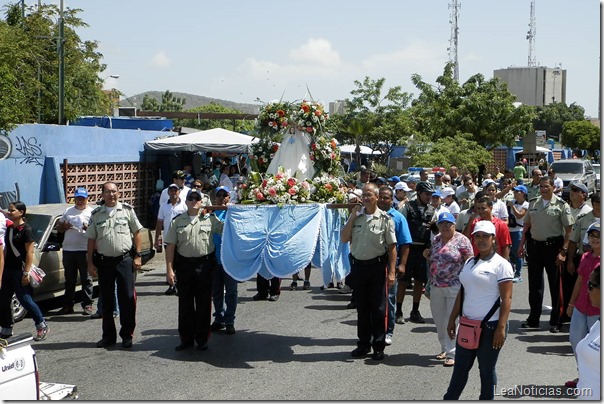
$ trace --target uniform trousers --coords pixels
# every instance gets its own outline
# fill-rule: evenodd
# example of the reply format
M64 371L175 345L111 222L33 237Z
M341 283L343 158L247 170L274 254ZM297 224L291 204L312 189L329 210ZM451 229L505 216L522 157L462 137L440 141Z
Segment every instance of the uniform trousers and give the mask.
M354 284L353 288L358 318L357 325L358 347L363 348L373 347L373 351L383 351L385 346L385 337L387 326L387 301L388 297L386 287L387 274L386 259L382 261L366 265L357 260L353 260L352 269Z
M131 257L127 255L122 258L113 259L105 257L102 261L96 261L95 264L98 270L98 278L101 296L103 301L102 310L102 327L103 333L102 338L108 341L112 342L116 341L117 336L114 317L115 306L114 293L117 285L117 298L120 314L120 322L121 328L118 335L123 339L132 339L136 323L135 315L136 311L136 296L133 265L133 261Z
M544 268L547 275L550 292L552 308L549 322L550 326L558 326L560 315L560 297L561 293L560 278L560 272L556 264L556 259L563 242L563 237L558 240L550 242L541 242L533 240L527 240L528 266L529 294L529 300L530 312L527 322L531 325L538 326L542 312L544 285L543 272Z
M75 292L78 274L79 273L82 289L82 308L93 304L93 284L92 277L88 274L87 267L86 251L63 251L63 261L65 281L65 293L63 301L63 307L72 307L74 303Z
M213 275L215 264L214 255L208 256L208 258L195 260L191 259L184 261L176 258L174 265L178 282L178 330L180 337L181 343L187 345L197 342L199 346L204 346L208 341L210 334Z
M266 296L271 296L280 295L280 290L281 278L277 277L272 277L270 280L263 277L259 274L257 274L256 282L257 284L257 290L259 295Z

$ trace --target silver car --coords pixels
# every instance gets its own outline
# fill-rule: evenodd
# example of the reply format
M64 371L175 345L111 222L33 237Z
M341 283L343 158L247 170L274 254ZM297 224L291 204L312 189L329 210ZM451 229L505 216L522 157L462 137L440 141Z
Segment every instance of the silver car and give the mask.
M74 205L68 204L28 205L25 220L32 228L34 239L34 263L44 270L46 275L41 285L33 290L34 301L41 301L64 295L65 290L65 282L63 265L62 261L61 240L57 227L58 222L64 211ZM150 230L143 228L142 261L143 265L154 256L153 239ZM12 303L13 320L18 321L23 319L27 313L15 296L13 296ZM76 291L81 290L79 276ZM96 286L96 277L93 282Z
M596 174L594 168L590 160L569 159L554 161L551 165L550 168L554 170L557 176L563 180L564 186L562 194L562 198L567 201L569 200L570 191L569 184L574 181L582 182L587 188L590 196L596 191Z

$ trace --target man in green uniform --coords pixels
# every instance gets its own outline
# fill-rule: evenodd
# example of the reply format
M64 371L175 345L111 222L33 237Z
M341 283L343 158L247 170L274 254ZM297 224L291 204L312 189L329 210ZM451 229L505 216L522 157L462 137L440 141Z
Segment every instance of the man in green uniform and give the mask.
M116 343L117 336L113 315L115 302L114 293L116 282L121 326L119 334L122 339L122 347L131 348L135 325L136 297L134 282L134 271L139 270L141 266L141 256L142 240L140 231L143 227L140 223L131 205L117 201L120 195L116 183L108 182L102 186L102 196L104 204L94 210L91 215L91 220L86 232L88 240L87 249L87 258L88 272L93 276L98 276L101 297L103 301L102 320L102 339L96 343L98 348L106 348Z
M377 206L379 192L376 184L370 183L363 186L362 191L362 198L363 208L359 204L353 208L346 224L341 231L341 241L345 243L350 242L351 260L351 271L354 280L353 291L358 313L357 332L358 337L357 348L350 353L354 357L365 357L373 347L374 352L372 358L381 361L384 357L386 326L387 289L394 285L395 280L396 252L396 243L395 226L391 217Z
M539 322L542 310L544 286L543 271L544 267L547 274L552 305L549 323L551 332L559 332L559 326L561 295L560 271L566 266L566 256L568 252L569 238L574 221L569 205L564 201L553 194L554 186L552 177L545 176L540 179L540 197L530 201L528 212L525 216L523 233L518 253L519 258L524 256L524 246L526 242L528 256L529 296L530 313L528 318L520 327L525 328L539 328Z
M174 348L178 351L190 348L197 342L199 350L206 350L210 333L213 272L216 265L215 252L215 246L212 233L222 233L224 223L217 219L214 214L209 214L203 207L209 204L209 200L197 189L191 189L186 198L187 211L175 217L164 239L166 246L167 280L171 286L175 283L175 274L179 281L178 306L178 330L180 337L180 344Z

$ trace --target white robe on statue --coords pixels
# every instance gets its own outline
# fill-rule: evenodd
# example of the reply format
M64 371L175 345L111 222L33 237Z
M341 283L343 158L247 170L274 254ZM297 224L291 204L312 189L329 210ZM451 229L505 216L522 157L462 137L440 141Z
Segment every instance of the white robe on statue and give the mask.
M305 133L297 130L293 133L287 133L284 138L279 148L271 162L266 172L270 174L277 174L279 167L283 167L286 174L300 180L311 179L315 172L314 165L309 156L309 151L310 137Z

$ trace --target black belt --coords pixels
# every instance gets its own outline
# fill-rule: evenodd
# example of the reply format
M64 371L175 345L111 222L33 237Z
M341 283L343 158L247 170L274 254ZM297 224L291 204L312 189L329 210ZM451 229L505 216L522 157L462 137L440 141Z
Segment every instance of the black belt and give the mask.
M130 256L130 251L127 251L120 255L114 257L110 256L108 256L95 252L94 254L94 258L102 262L109 262L109 261L113 262L117 262L122 260L125 258Z
M534 245L543 246L548 246L546 247L553 246L558 246L565 241L563 236L557 236L555 237L550 237L545 240L546 241L541 241L533 239L530 241L532 241Z
M366 260L359 260L350 255L351 263L353 265L367 266L387 262L387 258L388 256L389 255L385 254L372 259Z
M176 257L175 257L178 262L189 264L207 263L213 261L214 261L214 253L211 253L204 256L196 257L185 257L177 253L176 252Z

